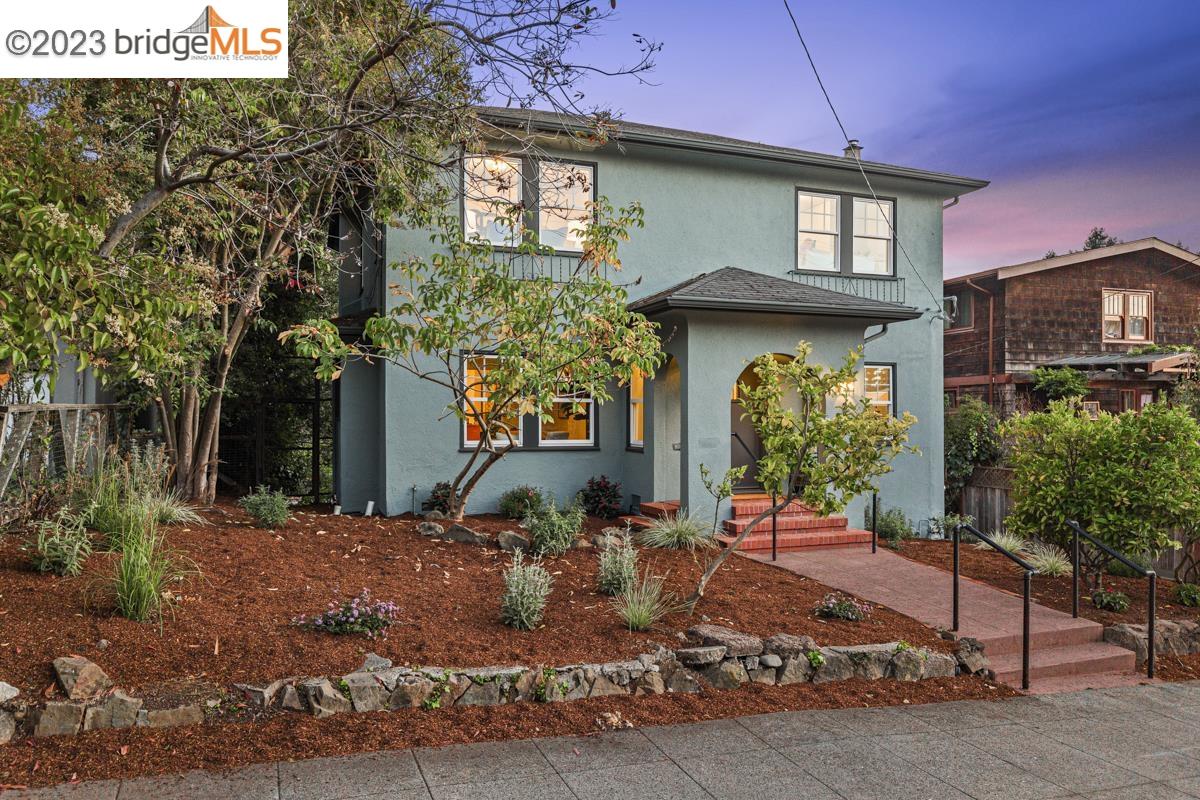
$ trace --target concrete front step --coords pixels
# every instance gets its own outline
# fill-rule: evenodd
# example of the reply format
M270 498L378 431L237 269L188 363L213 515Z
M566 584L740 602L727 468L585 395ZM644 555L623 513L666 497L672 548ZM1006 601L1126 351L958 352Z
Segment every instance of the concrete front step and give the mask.
M843 516L817 517L807 513L800 515L790 514L778 514L774 523L776 531L822 531L829 532L847 529L848 519ZM749 526L754 518L736 518L723 521L723 526L726 533L737 535ZM769 516L756 526L753 535L757 535L759 531L765 531L769 534L772 529L772 521Z
M1112 673L1133 673L1136 666L1135 654L1131 651L1101 642L1046 648L1032 648L1030 658L1030 683L1047 678L1063 678ZM1021 680L1022 660L1020 652L997 655L988 654L989 666L994 672L998 681L1011 685L1019 685Z
M781 552L796 551L814 548L856 547L869 544L871 540L871 532L855 529L778 532L776 543L777 550ZM770 552L772 545L772 539L769 528L761 535L758 530L743 540L738 549L743 552ZM730 546L736 538L734 535L724 534L717 537L724 546Z

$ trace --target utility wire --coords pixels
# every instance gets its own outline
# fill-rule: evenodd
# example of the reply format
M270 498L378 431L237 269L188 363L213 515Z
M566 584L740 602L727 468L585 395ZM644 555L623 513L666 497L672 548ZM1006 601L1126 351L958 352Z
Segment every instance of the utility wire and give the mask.
M863 166L858 151L854 150L854 160L873 198L893 237L913 272L932 299L934 306L934 319L945 319L941 296L933 292L916 267L894 227L889 214L885 213L868 175ZM783 0L785 8L819 86L845 141L847 148L850 148L851 140L821 77L795 17L787 0Z

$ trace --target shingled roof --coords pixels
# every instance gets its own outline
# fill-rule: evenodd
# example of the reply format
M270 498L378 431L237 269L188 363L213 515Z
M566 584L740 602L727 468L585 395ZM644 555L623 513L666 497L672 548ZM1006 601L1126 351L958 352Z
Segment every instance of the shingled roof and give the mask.
M883 321L898 321L918 318L922 313L916 309L895 303L872 300L824 289L777 277L734 267L726 267L712 272L701 274L630 304L629 309L648 315L672 309L703 309L867 318Z

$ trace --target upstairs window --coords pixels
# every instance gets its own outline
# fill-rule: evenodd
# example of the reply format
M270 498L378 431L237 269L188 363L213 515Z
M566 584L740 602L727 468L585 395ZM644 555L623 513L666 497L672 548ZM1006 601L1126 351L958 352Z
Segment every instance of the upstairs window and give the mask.
M890 365L865 365L864 370L864 393L869 402L871 409L882 416L894 416L895 411L894 402L894 368Z
M493 416L493 396L496 387L487 380L489 365L495 363L496 356L474 354L467 356L463 376L465 390L464 409L464 444L469 447L475 446L483 439L487 445L501 449L521 446L521 418L514 404L508 413Z
M1103 293L1103 340L1108 341L1147 341L1151 338L1152 324L1152 297L1150 292L1143 292L1105 289Z
M797 269L836 272L840 269L839 242L840 198L835 195L818 194L802 191L797 193L797 226L798 232Z
M645 379L643 373L635 368L629 385L628 406L629 429L628 438L628 446L641 449L644 445Z
M973 328L973 305L974 293L966 288L948 295L943 299L944 327L947 331L969 330Z
M872 198L855 198L853 202L853 272L858 274L875 275L889 275L893 274L892 253L892 233L893 203L889 200L876 200Z
M591 217L594 187L594 167L587 165L552 162L538 162L539 240L542 245L551 247L557 251L582 252L584 232Z
M466 239L478 238L499 246L514 246L519 243L520 231L514 224L517 220L516 214L523 201L522 164L521 160L492 156L469 156L464 159L463 192L463 232Z

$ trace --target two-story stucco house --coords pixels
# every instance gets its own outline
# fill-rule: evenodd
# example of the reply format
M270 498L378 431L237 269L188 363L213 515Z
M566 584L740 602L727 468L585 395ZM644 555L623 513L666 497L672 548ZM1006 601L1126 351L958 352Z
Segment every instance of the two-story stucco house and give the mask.
M645 224L621 250L624 279L641 281L632 291L631 307L659 323L669 361L657 374L615 391L613 401L543 424L534 416L522 421L519 445L492 469L472 496L471 511L492 511L502 491L523 483L546 488L563 503L592 476L604 474L621 482L629 505L671 500L699 514L712 512L697 469L702 462L718 474L730 464L752 463L760 447L734 399L735 386L753 358L765 353L791 354L800 339L813 343L815 359L832 365L866 344L859 388L884 415L911 411L918 419L910 439L922 452L900 458L879 487L884 507L900 507L917 523L941 511L943 502L942 287L942 215L946 201L981 188L985 181L866 161L861 162L878 199L873 198L854 156L834 156L649 125L622 123L603 145L573 134L585 127L559 116L536 112L485 110L484 115L499 132L484 152L463 152L460 176L463 187L494 181L491 193L522 204L531 228L563 258L578 257L578 220L592 197L605 196L615 207L637 200L645 208ZM445 414L448 393L385 365L354 363L338 380L336 490L345 511L362 511L370 501L386 515L418 509L432 487L462 465L472 426ZM345 272L341 287L341 312L344 319L389 306L386 265L430 250L429 233L342 221L342 242L363 265ZM494 203L480 203L468 192L459 201L464 232L505 244ZM556 190L563 168L584 177ZM859 498L846 516L860 521L866 500Z

